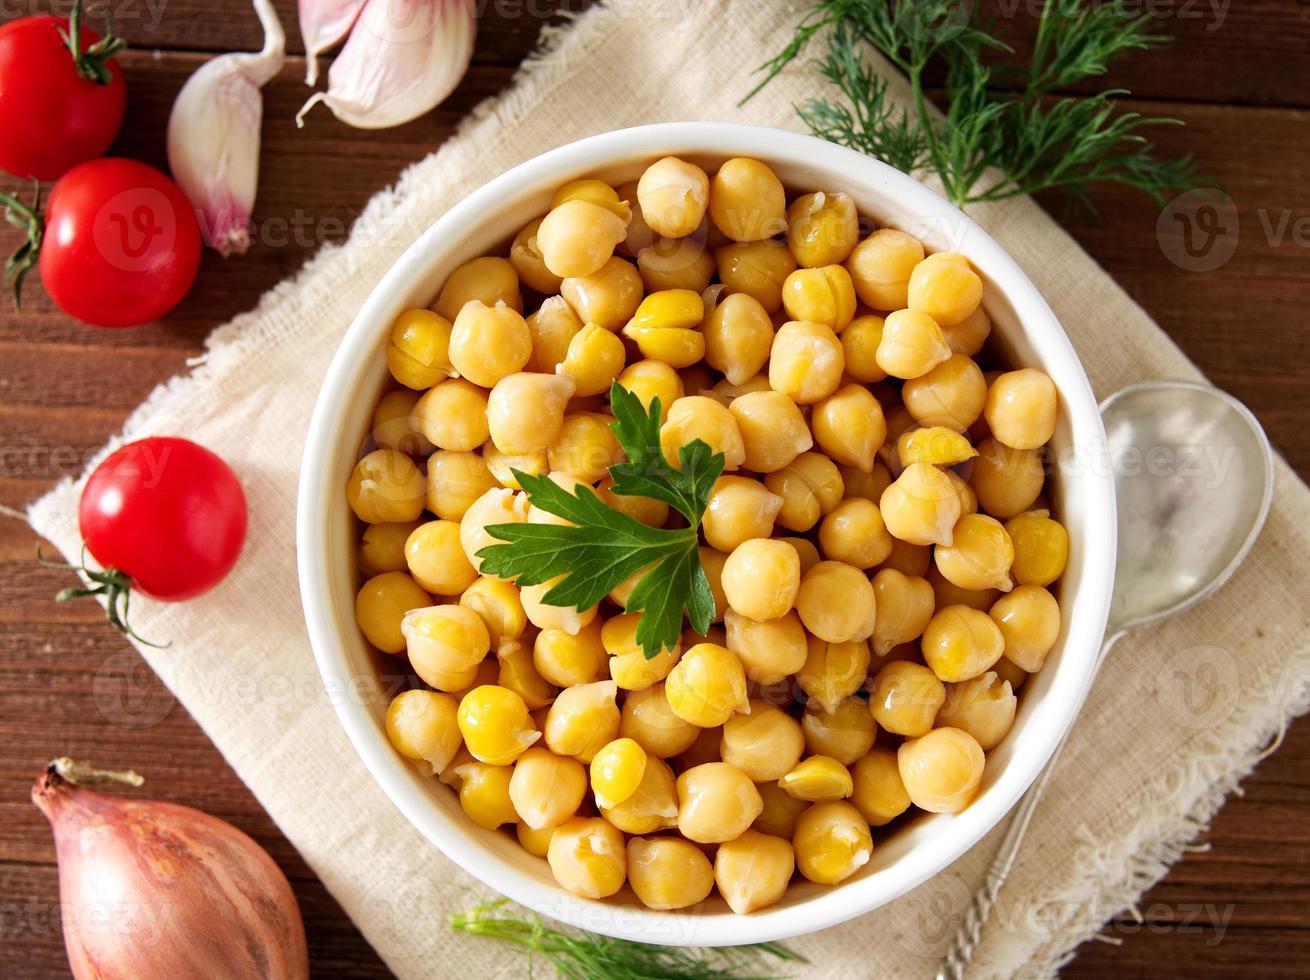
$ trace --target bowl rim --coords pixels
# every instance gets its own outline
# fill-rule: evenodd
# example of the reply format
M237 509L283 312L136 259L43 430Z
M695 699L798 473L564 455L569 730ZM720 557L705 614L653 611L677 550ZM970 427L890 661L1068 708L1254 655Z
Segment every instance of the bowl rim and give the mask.
M894 900L948 867L1002 821L1042 771L1076 717L1094 676L1112 594L1116 533L1113 477L1107 467L1082 466L1079 473L1087 527L1108 529L1109 533L1087 533L1077 599L1095 629L1065 638L1057 676L1043 696L1066 707L1042 712L1026 739L1045 738L1045 748L1011 757L971 807L952 817L930 847L915 846L887 869L898 872L843 883L772 914L706 914L677 938L656 927L672 914L586 900L534 879L476 842L467 842L467 833L411 786L410 763L394 752L368 701L338 695L356 682L343 643L331 624L334 599L322 570L329 554L328 494L338 493L329 448L352 409L337 393L350 388L396 295L411 287L441 236L458 235L511 194L550 175L585 174L634 156L658 157L674 153L775 158L852 173L852 181L895 195L916 214L928 215L966 231L971 259L985 252L988 277L1014 310L1019 332L1040 351L1043 366L1059 366L1061 401L1082 430L1074 450L1092 460L1107 459L1105 433L1087 375L1055 314L1016 262L968 216L917 180L854 150L787 130L743 124L690 122L653 124L597 134L536 155L486 183L452 207L413 242L374 287L343 336L320 387L306 439L297 497L296 561L308 635L324 685L350 741L377 784L415 828L465 871L512 900L567 924L624 939L676 945L723 946L779 940L837 925Z

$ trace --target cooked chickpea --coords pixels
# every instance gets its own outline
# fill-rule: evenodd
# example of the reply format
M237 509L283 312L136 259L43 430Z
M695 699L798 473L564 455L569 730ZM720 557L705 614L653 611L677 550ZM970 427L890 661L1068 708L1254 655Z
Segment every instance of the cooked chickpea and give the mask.
M472 300L459 311L452 328L449 351L451 363L459 374L481 387L490 388L502 378L524 368L532 354L532 336L522 315L511 307L502 303L490 307L476 300Z
M544 475L549 469L547 453L544 449L525 454L506 454L497 449L494 444L490 442L483 447L482 454L489 470L500 487L518 491L522 487L514 474L514 470L530 475Z
M657 910L674 910L696 905L707 898L714 885L713 870L709 859L702 850L690 842L676 838L635 838L627 843L627 872L629 884L640 901L649 908Z
M521 311L523 306L517 273L510 261L495 256L485 256L471 260L458 267L448 276L432 309L444 319L453 322L466 303L476 301L489 307L502 303L516 311Z
M781 899L787 888L795 867L794 851L789 840L748 829L739 837L721 844L716 851L714 863L714 878L720 893L734 913L743 914L773 905Z
M936 608L940 609L953 605L963 605L986 613L1002 593L997 589L970 590L959 587L945 578L934 563L928 570L925 576L933 588Z
M617 686L611 680L565 687L550 706L543 732L546 745L555 753L573 757L588 765L600 749L618 735L620 714L616 699Z
M801 580L796 600L796 610L808 631L831 644L842 644L865 640L872 635L875 618L875 595L869 579L855 566L842 561L825 560L812 567Z
M800 532L808 531L823 516L831 512L843 500L844 485L836 464L822 454L805 451L780 470L767 474L764 481L767 488L782 497L784 502L776 522L789 530Z
M864 472L871 472L878 451L886 441L887 429L881 406L875 396L862 385L848 384L829 397L815 405L811 414L811 425L817 445L835 462L855 467Z
M800 562L800 572L802 576L822 560L817 546L807 538L787 536L777 538L792 546L797 552Z
M696 231L705 215L710 196L709 178L701 168L675 157L665 157L646 168L638 182L637 194L644 220L656 234L679 239Z
M780 779L797 764L806 745L800 724L782 710L762 700L751 699L749 713L733 715L723 723L721 742L721 760L734 766L756 783Z
M1045 470L1041 451L1013 449L990 437L977 445L979 456L973 462L969 477L969 484L975 492L981 509L997 519L1006 520L1025 511L1035 502L1042 490L1045 480Z
M1017 700L1008 681L1001 680L996 672L990 670L976 678L948 686L946 701L936 719L937 726L960 729L974 738L982 749L989 750L1001 742L1012 726L1017 708Z
M588 484L593 483L606 475L608 468L622 460L623 452L611 427L612 417L584 412L565 416L558 435L547 451L550 469L567 473Z
M644 409L649 410L652 402L656 397L660 401L662 421L666 419L671 405L684 395L682 382L674 368L660 360L646 359L629 364L618 376L616 380L623 387L638 397Z
M800 196L787 209L788 245L798 265L808 268L815 268L844 262L855 246L859 236L858 217L853 199L845 193L821 191Z
M590 765L590 783L598 806L611 808L625 801L634 794L642 781L647 763L647 754L639 744L630 738L621 737L608 743L594 756Z
M626 355L622 340L616 335L593 323L588 323L570 342L564 361L558 367L559 374L572 379L576 385L575 394L584 397L608 392L612 382L624 366Z
M405 547L406 560L410 573L424 590L435 595L456 596L463 592L478 576L463 551L460 542L460 525L454 521L436 520L419 525L407 539Z
M774 336L772 320L761 304L747 293L735 293L723 297L705 318L703 329L706 363L724 374L731 384L741 385L757 375L768 361Z
M866 821L872 826L882 826L890 822L909 808L911 801L900 774L896 750L887 748L874 748L855 763L852 774L854 786L851 801Z
M626 879L626 848L623 834L603 818L573 818L556 828L549 845L547 859L555 879L565 890L585 898L600 899L618 893Z
M849 274L842 265L830 265L819 268L802 268L791 273L784 282L782 292L784 309L793 321L813 322L827 326L835 333L840 333L850 324L855 314L856 298Z
M898 310L907 306L909 282L914 268L924 259L924 251L921 241L907 233L888 228L875 230L868 238L856 245L846 261L857 295L862 302L877 310Z
M660 428L661 449L670 465L681 468L679 449L697 439L704 441L714 453L723 453L725 458L724 471L737 470L745 460L745 449L741 433L733 414L720 403L706 396L695 395L680 398L670 406L667 420Z
M735 712L749 712L744 670L741 661L727 648L711 643L699 643L687 650L668 674L665 686L665 693L671 709L678 717L702 728L709 728L724 724Z
M426 485L423 475L409 457L395 450L379 449L365 455L356 465L347 482L346 492L348 504L359 519L369 524L409 522L417 519L423 510Z
M467 380L460 378L443 381L425 393L419 400L414 409L416 425L420 432L436 446L445 450L463 452L474 450L487 441L489 434L487 415L488 400L486 392Z
M586 770L576 759L557 755L545 748L535 747L527 749L515 762L509 786L509 794L519 819L534 831L557 827L574 816L581 805L587 789Z
M1057 640L1061 626L1061 615L1058 603L1046 588L1035 585L1021 585L1008 595L1001 598L991 607L990 616L998 628L1003 641L1003 652L1006 659L1030 673L1040 670L1048 654Z
M824 518L819 530L819 542L825 558L851 565L859 569L869 569L881 563L891 552L892 538L886 529L878 505L862 498L845 499Z
M957 324L949 325L941 324L943 333L953 352L971 357L976 356L982 349L991 332L992 324L989 316L980 303L971 314Z
M606 505L650 527L662 528L668 518L670 509L668 505L662 501L638 495L618 494L613 492L614 480L606 476L596 488L597 494Z
M712 762L689 768L678 777L676 785L679 805L678 828L683 836L698 843L719 843L734 839L746 831L762 811L763 805L759 792L747 776L734 766L721 762Z
M639 272L631 263L617 257L611 257L598 269L588 275L564 278L560 291L583 323L597 325L609 331L617 330L630 319L638 308L644 289Z
M647 658L635 636L641 617L638 612L613 617L605 622L601 632L602 644L610 658L608 664L609 673L621 689L632 691L642 690L666 678L677 663L682 652L679 643L663 648L655 657Z
M982 414L987 395L987 386L982 372L971 358L960 354L953 354L923 375L906 381L901 393L905 406L915 420L926 426L943 426L964 434Z
M490 635L482 619L474 611L455 605L442 605L416 608L406 612L400 625L411 665L419 676L433 687L443 688L441 681L447 677L474 669L490 650Z
M877 615L872 642L874 652L878 657L886 656L895 646L913 641L921 636L934 612L935 598L931 584L925 578L909 576L891 568L883 568L876 573L872 581L876 599Z
M608 822L626 834L648 834L677 826L678 802L675 776L671 767L662 758L648 757L644 772L636 790L619 804L600 807L601 813Z
M813 445L813 439L802 413L787 395L771 390L750 391L733 399L728 408L736 422L743 444L744 455L743 464L746 469L759 473L773 473L785 467Z
M612 210L594 202L573 198L552 208L542 220L536 232L537 247L548 272L563 278L589 276L599 270L611 257L615 247L626 238L627 222Z
M972 736L958 729L943 727L906 742L898 748L898 765L905 788L914 805L929 812L944 813L958 813L971 802L979 787L985 762L983 750Z
M623 334L633 342L644 357L661 361L673 367L684 368L697 364L705 354L705 336L698 330L687 327L640 326L630 323L622 329Z
M408 690L395 697L388 707L385 724L388 737L393 746L407 758L427 763L431 773L435 775L447 767L462 744L456 718L458 705L455 699L446 694L425 690Z
M532 289L547 295L556 294L563 279L550 271L543 260L537 238L542 219L537 219L527 225L516 235L510 248L509 260L520 280Z
M572 339L583 328L583 323L563 296L551 296L544 300L539 308L525 319L532 341L532 354L524 369L534 373L552 374L567 355L568 347Z
M873 847L868 825L855 807L845 800L817 802L798 819L793 843L797 868L805 878L820 884L835 884L849 877L870 860Z
M526 496L505 488L496 488L487 491L467 509L460 523L460 541L468 560L477 571L482 572L482 560L477 553L484 548L503 542L486 531L487 526L508 523L526 523L528 519L529 503Z
M837 467L843 483L843 499L861 498L878 504L883 493L892 481L891 473L881 461L876 460L868 472L846 464Z
M711 180L708 206L711 219L726 238L736 242L749 242L770 238L782 231L786 225L786 204L784 187L767 165L751 158L733 158L724 162Z
M882 495L879 506L888 531L895 537L915 545L951 545L953 530L961 514L960 498L947 472L925 463L914 463L907 467Z
M530 711L547 708L559 694L559 689L541 676L534 665L531 647L526 643L515 640L506 640L499 644L496 657L498 666L496 683L520 696Z
M722 570L722 585L727 604L741 615L758 620L774 619L786 614L795 604L800 586L799 556L794 548L784 542L771 539L752 539L740 544L728 557Z
M428 508L446 521L459 522L472 504L485 493L499 484L482 456L472 452L455 452L440 450L428 458L426 503Z
M846 373L856 380L867 383L878 382L887 379L887 373L877 362L877 352L882 340L885 320L882 316L869 314L855 317L840 336L844 354Z
M862 686L867 676L870 658L868 645L862 640L839 642L829 642L811 634L807 639L807 658L801 669L797 672L796 681L807 696L826 710L835 710L838 705Z
M455 774L459 780L459 797L462 809L471 822L484 829L493 830L506 823L514 823L518 818L509 794L509 784L512 777L511 766L494 765L476 761L468 761L455 766Z
M930 316L916 310L902 309L889 314L885 319L876 357L877 365L890 376L909 380L921 377L952 356L939 326Z
M1027 368L1001 374L988 389L983 413L993 438L1008 447L1021 450L1036 449L1046 444L1054 433L1057 411L1057 397L1055 387L1048 375L1036 369Z
M782 307L782 287L786 279L797 267L789 249L777 241L768 240L755 242L724 245L714 250L713 254L719 278L728 293L746 293L759 302L768 313L773 314Z
M630 205L615 188L601 180L593 178L580 178L568 182L560 186L553 195L550 204L551 209L571 200L584 200L601 206L613 212L626 221L630 214Z
M359 569L364 575L372 576L385 572L404 571L407 567L404 552L404 545L410 533L417 527L419 522L374 524L366 526L362 534L358 552Z
M937 568L946 579L960 588L976 591L994 588L1004 592L1014 587L1009 572L1015 555L1013 545L1003 526L993 518L975 513L964 515L954 527L951 546L937 546L934 556Z
M1063 574L1068 560L1069 541L1067 530L1044 511L1034 511L1018 515L1006 522L1005 528L1013 543L1015 555L1011 573L1019 585L1048 586Z
M473 689L461 699L458 714L459 729L470 752L477 760L496 766L506 766L514 762L524 751L541 737L528 713L527 705L517 693L497 685L485 685ZM460 607L437 607L455 609Z
M794 834L796 824L801 814L810 807L810 803L793 797L780 787L776 781L755 784L763 802L763 808L760 815L751 826L753 831L790 840Z
M492 647L498 647L503 641L516 640L523 636L527 623L517 587L510 583L493 577L483 576L474 581L460 596L459 605L472 610L478 614L487 628Z
M565 409L575 390L575 377L570 374L541 374L524 372L511 374L499 380L492 389L487 401L486 414L489 436L498 452L514 456L525 456L545 450L557 440L563 426Z
M984 612L962 605L951 605L935 612L924 632L922 646L925 661L941 680L949 682L968 680L989 670L1001 656L1004 649L1004 639L997 623Z
M932 565L932 547L915 545L893 537L893 548L891 553L882 564L881 568L891 568L911 577L924 577Z
M945 688L941 680L926 665L908 661L892 661L881 668L871 683L869 709L878 726L894 734L912 737L921 736L932 730L935 718L945 699Z
M831 801L848 798L853 790L853 779L848 769L835 759L822 755L812 755L795 766L778 781L780 786L791 795L812 802Z
M402 389L389 392L381 398L373 414L371 435L378 448L389 449L413 456L422 456L432 452L433 447L417 429L414 409L420 396L416 391Z
M678 717L669 706L663 681L642 690L631 692L625 699L621 712L620 735L634 741L651 756L663 759L676 756L691 746L701 729Z
M777 683L800 670L807 658L807 648L804 628L795 612L788 612L780 617L761 621L748 618L729 608L725 617L727 647L735 653L742 662L747 678L759 684Z
M545 858L548 853L549 844L556 828L551 827L540 830L534 830L525 823L520 821L515 825L515 832L516 838L523 849L534 856Z
M978 308L982 297L982 282L965 257L956 253L943 252L929 256L915 266L910 276L907 292L907 305L909 309L924 313L941 325L948 326L960 323Z
M844 365L844 354L841 343L831 328L823 324L804 321L788 321L780 327L774 337L768 366L770 386L800 404L811 404L821 401L834 393L840 384Z
M636 252L638 270L647 291L681 288L701 293L709 286L716 270L715 257L703 242L692 238L672 239L660 238Z
M573 635L561 629L546 629L539 632L534 640L533 661L539 674L551 683L565 688L575 685L599 681L605 676L608 664L608 657L601 641L601 621L595 620Z
M562 606L546 602L544 597L564 577L561 575L540 584L524 586L520 591L520 598L529 621L535 626L541 629L559 629L575 634L588 625L596 618L598 607L594 606L587 609L579 609L573 606Z
M410 309L401 313L394 323L386 355L387 364L393 377L408 388L421 391L431 387L455 373L449 358L449 346L452 326L448 319L434 312L424 309Z
M743 477L725 476L718 479L712 487L702 525L709 546L728 553L748 539L769 537L773 531L774 521L782 505L782 499L755 480Z
M976 456L977 452L964 435L954 429L943 426L929 426L924 428L905 430L896 442L896 454L903 467L916 463L950 466L966 461Z
M866 702L853 696L841 700L831 711L814 701L807 705L802 721L806 750L813 755L829 757L848 767L869 752L875 740L876 726Z

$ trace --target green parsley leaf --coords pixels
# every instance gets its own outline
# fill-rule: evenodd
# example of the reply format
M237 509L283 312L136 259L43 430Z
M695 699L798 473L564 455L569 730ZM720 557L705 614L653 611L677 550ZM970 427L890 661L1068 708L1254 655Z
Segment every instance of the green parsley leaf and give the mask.
M546 476L512 471L532 505L571 522L567 525L521 523L490 525L486 531L503 542L479 550L483 572L515 581L520 586L538 585L559 578L541 600L550 605L590 608L635 574L648 569L630 595L625 611L642 613L635 638L648 659L677 644L685 612L694 630L705 635L713 616L714 602L708 579L700 562L698 530L712 487L724 468L724 457L699 439L679 448L679 468L670 467L658 442L662 406L654 398L648 412L637 397L615 382L610 392L615 421L612 426L628 461L609 467L614 494L647 496L668 503L687 519L689 527L678 529L651 528L605 504L591 487L579 484L571 493Z

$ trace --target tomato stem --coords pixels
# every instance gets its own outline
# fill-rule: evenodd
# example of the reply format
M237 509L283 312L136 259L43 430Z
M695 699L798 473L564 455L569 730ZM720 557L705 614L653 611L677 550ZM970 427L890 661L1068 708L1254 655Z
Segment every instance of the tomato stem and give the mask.
M102 38L83 51L81 45L82 0L74 0L69 19L69 30L60 32L72 56L77 73L82 79L107 87L112 81L112 75L107 62L128 45L125 39L113 35L112 16L107 7L105 12L106 32Z
M5 220L26 235L26 241L11 254L5 265L5 279L13 285L15 311L21 310L21 291L25 276L37 262L43 238L44 226L40 210L40 199L41 191L39 182L35 182L33 203L29 206L16 197L0 191L0 204L4 209Z
M71 587L60 590L54 598L58 602L90 597L105 597L107 619L118 632L144 645L159 649L168 646L146 640L134 631L128 621L128 616L131 591L131 578L117 568L93 569L87 567L85 545L80 565L50 561L43 556L38 545L36 556L38 562L47 567L78 572L93 584L88 587Z

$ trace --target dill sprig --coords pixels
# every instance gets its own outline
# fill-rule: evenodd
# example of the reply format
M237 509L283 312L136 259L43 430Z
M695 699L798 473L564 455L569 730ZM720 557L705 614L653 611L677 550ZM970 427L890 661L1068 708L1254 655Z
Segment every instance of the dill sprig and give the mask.
M1112 61L1124 52L1156 48L1167 41L1130 0L1048 0L1041 13L1031 58L1025 66L1003 60L1014 52L993 24L974 17L971 3L958 0L822 0L800 22L790 43L760 69L765 75L748 99L797 58L817 36L826 35L826 49L816 62L817 71L838 91L839 98L814 98L797 107L798 114L816 136L860 150L906 172L931 171L939 177L947 197L958 206L999 200L1061 187L1090 208L1087 190L1092 184L1113 183L1136 187L1163 205L1168 193L1198 185L1193 158L1160 159L1146 132L1154 127L1180 125L1181 121L1120 110L1117 100L1125 90L1108 90L1086 96L1060 95L1069 86L1105 73ZM904 109L889 99L888 84L865 63L866 46L873 47L906 75L913 105ZM942 114L932 113L923 75L931 62L945 65Z
M809 962L780 943L771 943L709 949L671 947L620 940L586 932L568 933L551 928L535 917L526 919L504 910L506 899L483 902L468 912L451 916L450 925L457 930L513 943L550 963L563 980L778 980L779 974L764 972L768 959L804 963Z

